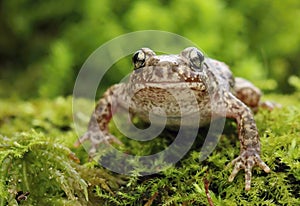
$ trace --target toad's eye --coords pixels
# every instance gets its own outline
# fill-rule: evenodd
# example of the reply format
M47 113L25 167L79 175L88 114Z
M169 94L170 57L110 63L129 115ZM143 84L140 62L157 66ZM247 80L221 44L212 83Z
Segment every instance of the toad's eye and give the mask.
M141 49L134 53L133 58L132 56L132 61L134 65L134 70L138 69L145 66L147 60L148 61L152 57L156 55L155 52L148 48L141 48Z
M191 63L192 68L196 70L202 70L202 65L204 61L205 58L203 53L201 51L194 47L189 47L182 51L182 55L186 57Z
M190 51L190 61L192 62L193 66L200 67L201 67L204 60L204 56L202 52L196 49L192 49L194 50Z
M135 52L132 58L132 61L134 65L134 69L137 69L144 66L146 57L146 54L143 52L145 51L139 50L136 52Z

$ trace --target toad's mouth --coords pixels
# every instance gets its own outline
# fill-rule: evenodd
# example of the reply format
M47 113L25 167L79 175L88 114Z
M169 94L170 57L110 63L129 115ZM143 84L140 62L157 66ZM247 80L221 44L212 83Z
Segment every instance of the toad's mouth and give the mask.
M170 81L166 81L162 82L148 82L140 83L142 82L132 84L132 88L140 89L147 88L151 88L156 89L154 88L167 89L176 89L185 90L189 89L202 91L206 90L206 87L204 83L202 82L188 82L176 81L178 82Z
M200 83L206 78L204 78L200 75L190 76L178 75L178 76L167 78L155 78L143 79L133 80L132 83L136 83L137 84L141 83L148 84L148 83L151 84L178 84L183 83L181 84L188 83Z

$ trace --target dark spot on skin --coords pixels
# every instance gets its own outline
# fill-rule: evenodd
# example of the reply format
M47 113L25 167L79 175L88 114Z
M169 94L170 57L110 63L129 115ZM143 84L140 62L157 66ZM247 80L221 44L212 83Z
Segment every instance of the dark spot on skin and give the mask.
M155 68L155 72L154 70L156 76L162 78L163 78L163 73L164 71L162 69L158 68L156 70Z

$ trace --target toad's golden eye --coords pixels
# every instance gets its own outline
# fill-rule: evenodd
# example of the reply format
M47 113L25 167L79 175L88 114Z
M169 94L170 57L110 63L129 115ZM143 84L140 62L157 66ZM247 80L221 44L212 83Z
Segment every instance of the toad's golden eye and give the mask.
M135 52L132 58L132 61L134 65L134 69L137 69L144 66L146 57L146 55L143 50L137 50L139 51Z

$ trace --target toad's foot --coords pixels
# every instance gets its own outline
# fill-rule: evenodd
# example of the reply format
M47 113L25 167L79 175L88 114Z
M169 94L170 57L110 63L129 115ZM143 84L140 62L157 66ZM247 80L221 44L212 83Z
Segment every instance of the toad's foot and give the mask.
M76 143L73 145L76 147L80 146L83 142L88 141L92 142L91 143L91 148L89 149L89 153L90 155L96 153L97 149L99 144L103 143L105 144L114 143L122 145L123 143L114 136L108 133L100 132L94 133L96 132L88 131L78 139Z
M252 149L253 150L249 149L248 150L242 151L239 157L238 157L231 162L230 165L234 165L234 169L228 179L231 183L235 177L239 171L239 170L244 169L245 171L245 190L250 190L251 186L251 180L252 172L251 172L253 167L257 165L267 173L271 172L270 171L270 168L262 161L257 151Z
M260 108L265 109L271 111L275 109L276 108L280 109L281 107L282 109L282 105L275 102L267 101L263 102L262 101L259 105Z

